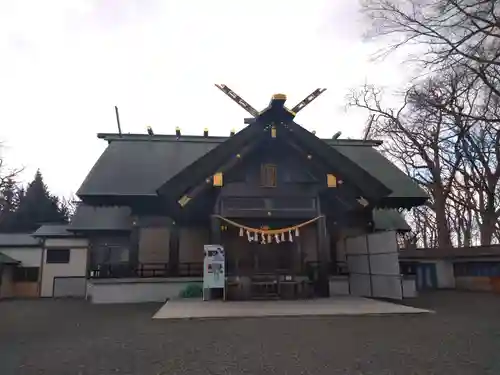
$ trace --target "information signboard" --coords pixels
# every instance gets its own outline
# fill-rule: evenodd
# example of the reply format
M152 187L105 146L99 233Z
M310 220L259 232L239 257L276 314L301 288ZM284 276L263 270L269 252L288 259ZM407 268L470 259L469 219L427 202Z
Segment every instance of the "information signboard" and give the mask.
M213 289L223 289L223 299L225 296L225 253L222 245L204 245L204 262L203 285L203 300L209 299L211 294L210 291Z

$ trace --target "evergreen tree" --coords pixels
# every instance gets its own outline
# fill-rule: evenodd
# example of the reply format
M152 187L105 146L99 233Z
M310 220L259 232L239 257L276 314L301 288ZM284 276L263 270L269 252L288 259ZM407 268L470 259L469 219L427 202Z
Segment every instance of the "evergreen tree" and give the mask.
M9 231L16 232L30 232L35 230L44 223L67 223L68 219L66 210L61 210L59 199L55 196L51 195L43 180L42 173L38 170L35 175L34 179L28 186L26 190L20 190L17 192L18 206L12 217L12 221L9 226Z
M12 178L7 178L9 179L4 180L0 190L0 231L8 231L11 223L13 215L18 206L18 201L17 197L18 189L16 184Z

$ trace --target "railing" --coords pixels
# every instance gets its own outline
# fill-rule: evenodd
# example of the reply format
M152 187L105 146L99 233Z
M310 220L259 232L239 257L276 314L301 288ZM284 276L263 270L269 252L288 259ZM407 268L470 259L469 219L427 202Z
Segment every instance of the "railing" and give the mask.
M203 275L203 263L192 262L190 263L179 263L177 269L171 269L168 263L140 263L136 265L126 263L120 264L101 264L95 265L89 269L88 276L90 278L104 279L107 278L151 278L174 277L198 277Z
M199 262L186 262L184 263L179 263L177 269L170 268L168 263L140 263L136 265L126 263L108 264L100 264L90 267L87 277L96 279L117 278L151 278L174 277L199 277L203 276L203 263ZM329 275L348 275L348 270L345 262L328 262L328 271ZM305 267L305 273L314 279L319 267L319 262L306 262ZM289 274L289 271L283 271L277 270L273 273L280 274L278 273ZM233 273L228 271L228 275L237 274L233 269Z

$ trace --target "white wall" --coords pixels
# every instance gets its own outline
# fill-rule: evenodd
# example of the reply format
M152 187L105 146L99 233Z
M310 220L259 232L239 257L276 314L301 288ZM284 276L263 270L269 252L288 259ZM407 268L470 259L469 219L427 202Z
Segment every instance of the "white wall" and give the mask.
M50 239L45 242L45 249L43 253L43 263L41 285L41 297L53 297L53 286L55 277L66 277L70 276L77 277L86 277L87 261L87 247L82 247L82 245L86 246L86 240L76 239ZM47 252L47 248L56 249L54 248L69 249L70 251L70 256L69 263L58 264L46 263Z
M1 252L10 257L21 262L20 267L41 267L42 255L42 247L36 248L38 247L14 248L2 247L0 250Z
M92 303L128 303L151 302L164 302L168 299L172 299L179 298L180 293L191 283L196 283L201 284L202 280L198 278L190 279L186 278L180 279L139 279L117 280L89 280L87 291Z
M455 280L453 264L451 261L445 260L440 260L435 263L438 288L444 288L446 289L451 288L455 288Z

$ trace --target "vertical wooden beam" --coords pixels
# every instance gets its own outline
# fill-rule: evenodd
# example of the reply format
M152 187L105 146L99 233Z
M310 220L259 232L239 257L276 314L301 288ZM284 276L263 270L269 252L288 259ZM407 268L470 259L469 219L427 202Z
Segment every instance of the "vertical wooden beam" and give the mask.
M321 297L329 297L329 286L328 263L327 255L328 249L328 242L326 226L326 217L321 217L317 222L318 246L318 259L319 263L318 276L318 290Z
M333 263L337 261L337 248L338 232L338 228L337 223L333 220L327 220L327 229L328 233L327 233L329 240L329 245L330 263Z
M139 263L139 254L140 228L138 218L134 216L132 223L132 227L129 239L130 246L129 255L129 263L132 267L137 268Z
M169 255L168 266L170 275L175 276L179 274L179 255L180 235L180 231L178 226L176 222L172 222L169 227L170 232L169 239Z
M329 250L328 248L329 246L328 234L325 216L321 216L318 220L316 225L317 231L317 244L318 248L317 251L319 264L318 275L318 292L321 297L330 297L329 288L329 283L328 260L327 254ZM321 207L319 197L317 200L317 211L318 215L321 215Z
M220 225L221 227L220 219L212 214L210 222L210 240L211 244L221 244L221 230Z

